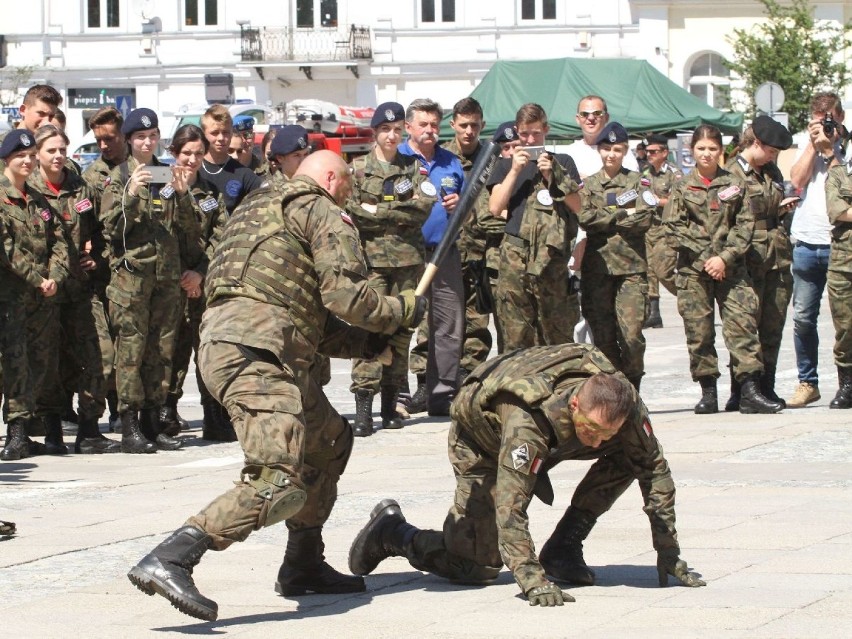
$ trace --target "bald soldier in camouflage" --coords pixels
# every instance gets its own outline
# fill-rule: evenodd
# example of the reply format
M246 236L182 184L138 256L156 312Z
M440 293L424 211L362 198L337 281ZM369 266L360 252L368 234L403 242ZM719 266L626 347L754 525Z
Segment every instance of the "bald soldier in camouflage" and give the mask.
M483 584L494 580L505 563L531 605L554 606L574 599L548 580L547 574L563 577L586 567L574 521L582 517L586 535L597 517L608 510L634 479L638 479L651 525L660 585L665 585L670 574L689 587L704 585L679 557L674 508L675 488L667 462L651 428L646 408L636 392L596 347L582 344L568 344L524 349L504 354L478 367L469 375L452 405L449 454L457 479L456 496L441 531L418 529L406 522L396 501L384 500L374 508L369 523L354 540L349 557L350 569L356 574L370 574L386 556L405 556L414 567L458 582ZM570 459L598 459L574 494L571 507L551 539L551 565L539 563L529 531L527 510L542 468Z
M354 441L349 424L331 406L309 369L318 348L336 357L371 356L384 350L392 334L411 327L424 313L423 299L407 291L396 297L379 296L369 284L356 229L341 206L351 189L350 172L341 158L330 151L320 151L305 159L292 179L279 190L266 188L251 197L251 205L236 209L210 264L207 280L208 307L203 317L199 365L210 392L227 407L246 458L238 483L191 518L130 571L129 578L142 592L163 594L183 613L205 620L217 619L218 605L198 592L191 572L207 549L223 550L257 530L286 520L290 535L275 589L283 595L356 592L364 589L363 579L340 574L324 562L321 530L335 502L338 481L345 468Z
M582 267L581 294L583 314L590 326L596 345L638 390L644 371L645 340L642 331L647 303L647 290L645 238L657 200L652 192L640 184L640 174L622 167L628 148L628 133L618 122L611 122L601 132L595 143L604 167L586 179L581 194L582 205L578 216L580 225L587 233L587 242Z
M418 160L412 156L399 153L398 148L404 137L405 110L400 103L386 102L377 107L371 122L375 138L374 148L367 154L352 161L354 174L352 194L346 204L346 209L359 231L363 253L369 269L369 283L379 295L395 295L404 290L414 289L423 270L425 247L421 228L429 216L437 195L434 186L420 173ZM396 406L400 388L407 386L408 348L407 343L396 351L389 367L372 360L358 359L353 360L351 392L355 394L356 412L354 431L356 436L372 435L372 400L377 391L381 393L381 416L383 429L402 429L402 419L397 416Z

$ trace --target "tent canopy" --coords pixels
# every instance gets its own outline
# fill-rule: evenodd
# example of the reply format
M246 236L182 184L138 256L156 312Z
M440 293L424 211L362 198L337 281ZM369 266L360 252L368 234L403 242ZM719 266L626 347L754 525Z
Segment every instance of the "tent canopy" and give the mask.
M646 61L626 59L590 59L562 58L558 59L523 61L497 61L470 95L482 103L486 124L483 135L492 135L497 126L505 121L514 120L517 109L524 103L533 102L540 104L548 114L550 129L549 138L578 138L582 135L575 119L576 106L582 97L590 94L601 95L606 99L611 121L619 121L631 134L640 135L652 132L667 132L693 129L704 123L715 125L724 133L737 133L742 130L743 114L725 113L711 107L667 78ZM448 115L442 127L442 136L452 137Z

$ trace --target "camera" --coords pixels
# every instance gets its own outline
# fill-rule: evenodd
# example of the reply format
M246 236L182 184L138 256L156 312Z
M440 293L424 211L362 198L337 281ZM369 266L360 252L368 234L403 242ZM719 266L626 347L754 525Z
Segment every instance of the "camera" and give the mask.
M822 128L824 133L826 137L831 138L834 136L837 130L837 124L834 120L831 114L826 114L822 121Z

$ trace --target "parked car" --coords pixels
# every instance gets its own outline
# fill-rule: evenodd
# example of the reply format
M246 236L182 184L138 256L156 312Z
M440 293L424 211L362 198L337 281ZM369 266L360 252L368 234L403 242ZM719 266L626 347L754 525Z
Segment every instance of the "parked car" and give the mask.
M84 136L81 142L69 153L69 157L80 165L81 170L85 170L88 166L100 157L100 152L93 131L89 130ZM175 159L167 150L170 141L162 139L155 154L160 161L166 164L175 164Z

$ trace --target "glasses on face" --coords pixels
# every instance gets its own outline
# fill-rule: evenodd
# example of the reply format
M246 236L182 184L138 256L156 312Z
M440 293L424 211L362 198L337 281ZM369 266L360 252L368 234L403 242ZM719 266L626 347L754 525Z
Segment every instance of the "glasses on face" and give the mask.
M647 155L648 154L654 154L661 153L665 152L665 150L660 148L654 148L656 149L648 148L646 150Z
M584 119L588 119L592 117L599 118L606 114L606 111L600 110L593 111L579 111L578 116Z

